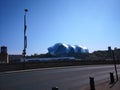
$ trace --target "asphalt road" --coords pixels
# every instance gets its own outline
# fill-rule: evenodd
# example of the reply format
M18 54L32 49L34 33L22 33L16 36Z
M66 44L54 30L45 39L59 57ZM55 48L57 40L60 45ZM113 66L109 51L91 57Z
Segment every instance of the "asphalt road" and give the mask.
M81 86L86 85L84 84L89 84L89 77L93 77L95 78L95 82L98 82L100 80L109 80L109 74L110 72L114 72L114 66L112 65L93 65L89 66L85 65L87 66L76 66L68 67L50 68L39 69L29 70L18 71L8 72L0 72L0 90L52 90L52 87L56 86L59 87L59 90L80 90ZM120 75L120 65L117 65L118 71ZM115 76L115 73L114 74Z

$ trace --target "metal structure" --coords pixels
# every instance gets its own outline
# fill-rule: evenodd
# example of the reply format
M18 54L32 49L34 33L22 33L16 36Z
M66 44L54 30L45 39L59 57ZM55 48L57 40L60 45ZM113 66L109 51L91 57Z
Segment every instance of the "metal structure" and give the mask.
M110 84L111 84L115 83L114 76L112 72L110 72Z
M80 45L72 45L61 43L57 43L52 46L48 48L48 53L55 56L66 56L72 54L88 54L89 52L89 50L87 48Z
M25 63L26 50L27 46L27 37L26 32L27 28L26 21L26 14L28 11L28 9L23 10L25 11L24 18L24 45L23 54L22 52L24 63Z
M90 81L90 90L95 90L95 86L94 77L89 77Z

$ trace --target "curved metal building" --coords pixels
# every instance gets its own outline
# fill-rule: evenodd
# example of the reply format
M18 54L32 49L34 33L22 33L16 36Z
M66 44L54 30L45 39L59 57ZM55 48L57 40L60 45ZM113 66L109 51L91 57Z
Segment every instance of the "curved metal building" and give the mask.
M52 55L58 55L62 56L72 53L78 53L76 54L81 53L89 53L89 50L85 47L78 45L71 45L60 43L56 43L56 44L48 48L48 53Z

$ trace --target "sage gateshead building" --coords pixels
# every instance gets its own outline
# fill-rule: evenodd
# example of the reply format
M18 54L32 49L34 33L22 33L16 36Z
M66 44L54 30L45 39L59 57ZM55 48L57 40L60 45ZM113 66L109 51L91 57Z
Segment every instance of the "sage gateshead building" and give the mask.
M88 54L89 52L89 50L87 48L80 45L72 45L60 43L56 43L56 44L48 48L48 53L55 56L63 56L75 54Z

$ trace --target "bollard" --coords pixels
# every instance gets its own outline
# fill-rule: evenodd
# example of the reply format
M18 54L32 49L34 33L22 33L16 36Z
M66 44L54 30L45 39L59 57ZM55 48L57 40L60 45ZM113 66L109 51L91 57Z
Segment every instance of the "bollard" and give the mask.
M113 73L110 72L110 84L113 84L114 82L114 77Z
M52 90L58 90L58 87L52 87Z
M90 90L95 90L95 86L94 79L93 77L88 78L90 79Z

